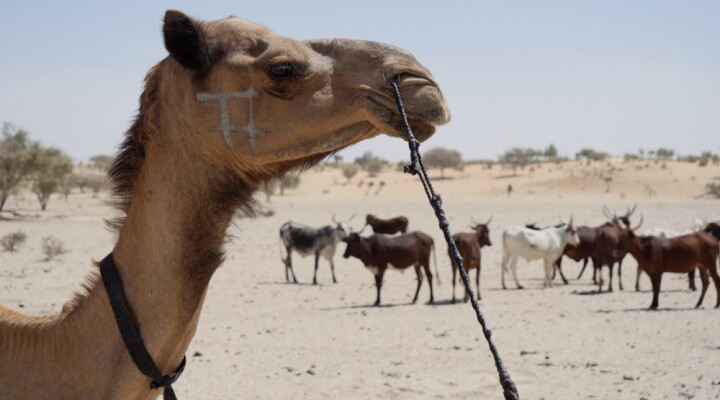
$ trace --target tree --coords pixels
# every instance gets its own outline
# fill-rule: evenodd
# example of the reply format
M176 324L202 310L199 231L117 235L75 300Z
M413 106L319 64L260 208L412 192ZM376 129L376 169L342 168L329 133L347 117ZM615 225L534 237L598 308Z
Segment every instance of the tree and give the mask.
M66 176L71 172L73 167L71 158L63 153L60 149L51 147L49 148L44 148L39 145L33 150L37 152L37 169L33 175L33 191L37 196L43 211L46 210L47 204L50 198L51 194L56 192L64 183Z
M659 160L664 160L662 161L671 160L674 155L674 150L670 149L662 148L658 148L655 152L656 158Z
M593 149L589 148L582 148L576 155L576 159L580 160L584 158L589 161L601 161L605 160L608 156L608 154L604 152L597 151Z
M115 157L111 155L97 155L90 158L90 163L96 168L104 172L108 172L114 162Z
M444 168L450 168L461 171L463 170L464 164L461 155L458 151L438 147L428 150L423 156L424 163L430 168L440 168L442 177L444 177Z
M548 160L552 160L557 158L558 157L558 153L557 149L554 144L550 144L544 151L543 154Z
M517 168L523 168L532 162L537 152L535 150L527 148L525 149L516 147L509 150L502 154L499 158L499 162L506 165L510 165L513 169L513 176L517 175Z
M347 164L342 167L343 176L347 179L348 183L349 183L352 178L357 174L358 170L358 166L354 164Z
M30 140L28 132L9 123L3 123L2 136L0 140L0 211L2 211L7 199L21 181L33 172L36 168L36 159L37 153L32 151L33 147L40 145Z

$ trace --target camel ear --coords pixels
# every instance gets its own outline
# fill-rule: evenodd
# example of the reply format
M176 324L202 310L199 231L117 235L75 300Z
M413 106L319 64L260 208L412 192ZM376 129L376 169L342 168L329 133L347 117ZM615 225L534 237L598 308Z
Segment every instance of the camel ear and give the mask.
M186 68L197 71L202 69L210 65L210 61L205 38L199 23L180 11L174 10L167 10L164 17L163 31L165 46L171 56Z

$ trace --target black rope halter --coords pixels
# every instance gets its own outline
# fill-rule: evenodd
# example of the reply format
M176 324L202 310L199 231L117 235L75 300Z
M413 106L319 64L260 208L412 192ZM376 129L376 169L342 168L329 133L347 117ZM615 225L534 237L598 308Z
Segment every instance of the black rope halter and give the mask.
M492 331L487 328L487 324L474 295L469 278L463 264L463 260L451 235L449 228L449 223L444 212L440 195L436 193L428 176L419 151L420 143L415 138L407 118L400 94L399 85L401 75L396 75L387 82L392 86L395 100L407 134L407 140L409 145L411 162L404 166L404 172L418 176L423 185L425 192L438 220L440 228L448 245L453 258L458 268L466 291L470 299L477 318L492 354L506 400L520 400L517 389L506 368L492 339Z
M179 365L171 375L163 375L153 360L136 328L130 314L118 272L111 253L100 262L100 269L101 275L117 325L128 352L139 371L144 375L151 379L150 388L155 389L163 388L163 400L178 400L171 385L180 377L184 370L186 362L185 356Z

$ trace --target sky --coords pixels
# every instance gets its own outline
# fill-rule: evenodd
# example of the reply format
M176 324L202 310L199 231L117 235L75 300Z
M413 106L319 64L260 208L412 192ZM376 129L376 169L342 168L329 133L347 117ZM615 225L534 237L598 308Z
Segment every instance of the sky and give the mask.
M294 1L171 1L126 1L120 2L3 0L0 4L0 119L28 129L34 139L59 147L80 162L96 154L114 154L137 109L143 78L148 69L167 55L162 42L161 23L166 8L177 8L199 19L219 19L232 14L262 24L283 35L297 39L337 37L382 41L407 49L432 71L452 110L453 120L423 146L423 150L438 146L459 150L465 159L493 159L511 147L544 148L554 143L562 154L571 156L585 146L616 154L668 146L682 155L720 149L720 1L609 0L601 1ZM407 146L402 141L382 136L356 145L340 153L348 160L368 151L392 161L407 160Z

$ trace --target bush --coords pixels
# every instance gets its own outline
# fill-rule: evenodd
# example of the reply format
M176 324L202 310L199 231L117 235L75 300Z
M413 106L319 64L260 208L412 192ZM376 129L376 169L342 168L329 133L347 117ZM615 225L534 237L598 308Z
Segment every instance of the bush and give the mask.
M0 239L0 244L4 251L12 252L16 251L18 247L26 241L27 237L25 233L20 231L18 231L6 235Z
M381 171L384 166L388 165L387 161L383 159L373 155L372 152L368 151L361 156L355 159L354 163L360 166L364 170L369 173L370 177L374 176Z
M347 164L342 167L343 176L347 179L348 183L349 183L352 178L356 175L359 169L357 165L353 164Z
M53 236L42 237L42 252L46 257L46 261L52 260L57 256L63 254L67 252L61 240Z

